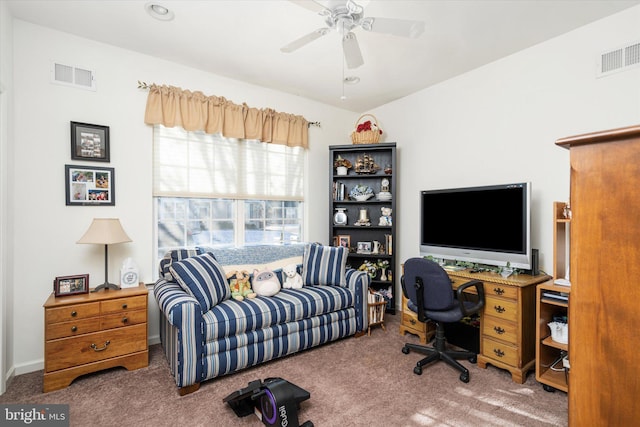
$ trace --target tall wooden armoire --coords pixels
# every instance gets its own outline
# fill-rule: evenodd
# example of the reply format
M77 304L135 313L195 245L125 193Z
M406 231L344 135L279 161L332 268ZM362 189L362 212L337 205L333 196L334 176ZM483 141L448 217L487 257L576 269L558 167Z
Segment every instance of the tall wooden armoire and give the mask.
M572 216L570 238L570 270L571 290L569 320L569 426L625 426L636 425L640 419L640 159L640 125L559 139L555 144L569 149L571 170L570 201Z

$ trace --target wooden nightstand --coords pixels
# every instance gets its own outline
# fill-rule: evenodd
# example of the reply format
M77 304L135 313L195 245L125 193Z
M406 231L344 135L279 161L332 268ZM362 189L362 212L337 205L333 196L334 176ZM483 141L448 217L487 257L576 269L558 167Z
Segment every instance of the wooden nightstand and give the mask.
M129 370L137 369L148 366L147 319L147 304L148 292L143 283L137 287L118 290L104 290L94 293L61 297L56 298L53 292L44 305L45 313L45 362L43 391L47 392L67 387L78 376L121 365Z

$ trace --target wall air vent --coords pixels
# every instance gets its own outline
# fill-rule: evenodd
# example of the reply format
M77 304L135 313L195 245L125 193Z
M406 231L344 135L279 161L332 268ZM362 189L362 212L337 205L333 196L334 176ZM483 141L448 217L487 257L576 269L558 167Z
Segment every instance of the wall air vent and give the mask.
M81 67L67 65L54 61L51 65L51 83L59 84L87 90L96 91L96 83L95 72Z
M631 43L619 48L602 53L598 59L598 64L597 77L602 77L621 71L636 67L640 65L640 41Z

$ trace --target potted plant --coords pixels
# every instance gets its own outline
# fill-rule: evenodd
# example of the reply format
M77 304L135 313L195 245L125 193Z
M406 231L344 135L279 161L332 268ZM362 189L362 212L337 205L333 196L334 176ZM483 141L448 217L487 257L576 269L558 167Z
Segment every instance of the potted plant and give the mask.
M348 169L352 167L352 163L347 159L343 158L339 155L338 156L334 162L334 166L336 170L337 175L347 175L348 171Z

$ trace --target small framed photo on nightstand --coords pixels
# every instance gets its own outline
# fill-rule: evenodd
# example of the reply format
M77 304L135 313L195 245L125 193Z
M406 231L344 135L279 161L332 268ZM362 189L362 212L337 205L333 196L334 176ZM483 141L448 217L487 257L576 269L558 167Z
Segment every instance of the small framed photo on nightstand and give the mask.
M89 274L82 274L84 275L64 276L59 276L54 279L54 293L56 297L66 296L69 295L84 294L89 293Z

